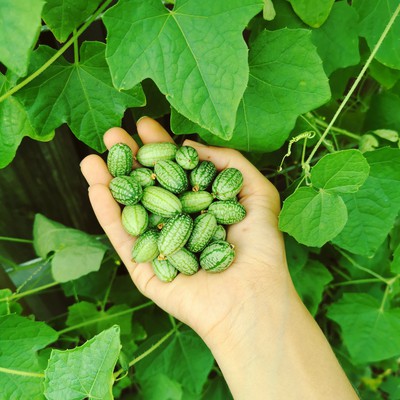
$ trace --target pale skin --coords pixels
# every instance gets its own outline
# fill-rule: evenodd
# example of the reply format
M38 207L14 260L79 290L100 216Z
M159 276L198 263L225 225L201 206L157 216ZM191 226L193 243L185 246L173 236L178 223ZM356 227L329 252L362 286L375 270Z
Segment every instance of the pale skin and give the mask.
M154 274L150 264L136 264L131 261L131 250L135 239L125 232L121 224L121 209L111 196L108 185L112 178L103 160L97 155L89 155L81 163L82 172L89 185L89 198L99 222L126 266L133 282L142 293L167 312L195 330L209 347L222 371L235 400L292 400L352 400L358 398L343 371L325 337L298 297L288 271L282 234L278 231L278 216L280 209L279 194L273 185L247 160L239 152L229 149L205 146L192 141L187 141L183 144L195 147L201 160L211 160L219 171L230 166L240 170L244 177L244 185L239 195L240 202L246 208L247 216L243 221L229 227L227 240L235 245L237 257L230 268L222 273L212 274L201 270L192 276L179 275L171 283L162 283ZM143 143L162 142L172 142L170 135L153 119L145 117L138 121L137 129ZM122 128L112 128L105 133L104 141L108 148L119 142L127 143L135 154L139 148L131 136Z

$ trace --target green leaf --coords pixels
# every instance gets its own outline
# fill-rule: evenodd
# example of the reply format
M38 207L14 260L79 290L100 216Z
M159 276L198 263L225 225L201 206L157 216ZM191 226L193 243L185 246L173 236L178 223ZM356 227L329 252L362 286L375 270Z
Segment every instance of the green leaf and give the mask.
M126 305L121 304L110 307L107 311L98 310L95 304L84 301L74 304L68 308L68 317L66 323L68 327L78 326L77 329L80 333L86 339L90 338L104 330L114 325L119 325L122 334L129 335L132 333L132 315L133 311Z
M137 379L141 383L159 374L163 374L173 381L179 382L185 390L195 393L201 393L202 388L213 365L213 358L211 353L200 337L190 330L185 330L175 334L172 339L166 342L155 351L142 360L136 365Z
M77 137L92 148L100 152L104 151L103 135L106 130L119 124L126 108L132 106L139 106L144 104L144 95L139 85L128 92L120 92L113 87L108 67L104 58L105 50L105 45L98 42L84 42L80 48L81 60L76 64L71 64L61 57L57 60L38 77L17 93L17 98L24 104L33 127L41 135L49 132L66 122ZM38 68L55 54L55 50L45 46L41 46L33 53L30 70L32 71Z
M68 228L61 224L50 220L40 214L36 214L33 229L33 235L34 247L37 254L44 259L47 257L50 252L55 252L52 261L52 271L54 279L59 282L65 282L76 279L91 272L99 270L105 252L108 248L94 237L86 233L72 228Z
M113 371L121 348L119 334L119 330L118 326L113 326L93 338L82 345L71 350L62 351L58 350L53 350L45 373L45 395L48 400L56 400L73 399L75 400L86 399L92 400L97 399L112 400Z
M393 400L400 400L400 377L398 376L389 376L383 383L379 388L388 394L388 399Z
M12 291L9 289L0 289L0 316L10 314L10 303L8 299L12 294ZM3 300L6 299L8 300Z
M54 136L54 131L39 136L32 126L26 111L22 104L17 100L15 96L11 96L0 103L0 169L8 165L15 157L17 149L21 142L24 136L28 136L35 140L44 141L50 141ZM6 93L12 86L8 79L0 73L0 95Z
M263 17L264 19L269 21L274 19L276 15L276 14L272 0L264 0L263 13Z
M311 171L311 181L314 186L330 193L356 193L368 177L370 168L367 161L360 151L354 149L350 149L328 154L321 158Z
M391 271L396 274L400 274L400 243L395 250L393 254L393 259L391 265Z
M43 400L43 371L40 367L37 352L58 339L58 333L42 322L37 322L30 319L13 314L4 316L0 316L0 377L1 397L4 399L25 399L28 393L30 399L39 400Z
M348 210L348 221L342 232L333 240L333 243L353 253L369 256L373 255L385 239L391 229L400 210L400 149L388 148L382 148L375 151L364 153L365 156L370 166L370 173L368 178L358 192L351 194L346 194L342 196Z
M105 13L103 19L108 32L107 43L107 58L115 86L119 89L127 89L146 78L151 78L166 96L171 105L188 118L219 136L229 139L234 128L236 111L248 81L247 49L242 33L251 18L261 10L263 5L263 0L228 0L209 3L203 3L196 0L177 0L173 10L169 10L158 0L149 0L145 2L138 0L120 0L118 4Z
M291 30L284 29L271 32L263 31L253 43L249 55L250 76L248 85L238 110L235 129L231 140L224 141L203 130L195 130L192 122L187 123L175 115L171 121L171 129L176 133L188 133L197 132L209 143L249 151L266 152L280 148L295 125L296 120L299 115L314 109L329 100L329 84L314 46L311 42L310 32L302 29Z
M51 30L59 42L64 42L75 28L79 27L96 9L102 1L100 0L47 0L43 10L43 19Z
M213 379L210 384L203 393L202 396L202 400L233 400L233 398L227 385L225 381L222 377L218 377L218 378Z
M400 70L392 69L385 66L374 59L371 63L369 67L369 75L373 78L386 89L391 89L400 79Z
M181 385L179 383L172 380L167 376L163 374L157 374L148 379L144 380L141 384L142 391L143 395L146 400L183 400L183 394Z
M361 36L365 38L371 51L378 41L398 5L398 0L377 0L373 1L353 0L352 4L359 15L359 31ZM398 50L398 39L400 35L400 19L397 18L384 40L375 57L379 62L391 68L400 69L400 54Z
M329 15L332 7L335 0L289 0L293 8L296 13L304 22L312 27L316 28L321 26L325 22Z
M32 49L37 40L41 25L41 15L42 9L45 3L43 0L2 0L0 3L0 61L8 68L20 76L26 75L27 70Z
M316 191L309 187L301 187L284 201L282 210L279 217L279 228L283 231L288 233L296 239L300 243L309 246L316 247L320 247L338 235L346 224L347 218L347 210L342 198L335 194L328 193L324 190Z
M383 360L400 355L400 336L398 333L400 330L400 308L384 310L380 308L380 302L373 297L365 293L345 293L339 301L329 307L327 317L340 324L343 340L355 364L368 363Z
M397 143L399 140L399 135L397 131L386 129L378 129L373 131L373 133L377 136L381 138L389 141L393 143Z

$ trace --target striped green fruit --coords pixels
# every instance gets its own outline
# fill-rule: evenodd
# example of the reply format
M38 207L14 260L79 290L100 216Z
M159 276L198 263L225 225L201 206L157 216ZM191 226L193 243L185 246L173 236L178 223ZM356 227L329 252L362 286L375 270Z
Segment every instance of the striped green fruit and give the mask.
M185 275L192 275L197 272L199 268L199 264L197 259L195 255L185 248L183 248L169 256L168 255L168 259L173 266L180 272Z
M132 169L133 161L133 156L131 148L127 145L123 143L119 143L112 146L109 151L107 157L107 165L108 169L112 176L116 177L120 176L129 175Z
M178 214L182 211L182 205L179 198L167 190L163 188L155 186L150 186L143 189L142 205L148 210L153 213L167 218L172 217Z
M166 282L170 282L177 276L178 270L167 260L160 260L156 258L152 260L152 264L153 270L155 274L161 281Z
M195 148L194 148L190 146L183 146L178 149L175 157L176 161L183 169L187 170L191 170L193 169L198 165L199 161L199 156Z
M210 242L221 240L225 240L227 235L225 228L221 225L217 225L217 226L211 239Z
M226 270L232 263L235 257L235 251L233 245L225 241L215 241L208 245L203 251L200 255L200 266L205 270L209 272L220 272Z
M152 167L158 162L162 160L174 160L177 151L177 147L174 143L164 142L162 143L152 143L146 144L140 148L136 156L136 158L141 165L148 167Z
M163 160L156 163L154 170L156 178L160 185L171 192L175 194L179 194L188 189L188 180L185 172L182 167L175 162L170 160Z
M225 200L234 199L243 187L243 175L238 169L234 168L226 168L218 174L214 181L212 185L212 193L217 199L221 200Z
M204 190L209 186L210 186L212 182L217 174L217 170L215 166L212 162L208 161L202 161L190 174L190 183L194 191L200 191Z
M243 205L238 202L234 200L226 200L222 201L217 201L212 203L208 208L208 212L212 214L216 217L218 224L229 225L237 223L243 220L246 215L246 211Z
M209 213L204 214L200 215L194 220L194 225L192 233L185 247L190 251L194 253L202 251L210 241L217 227L217 223L216 219L213 215Z
M142 198L143 194L143 190L139 182L135 178L128 176L120 176L112 179L109 185L110 190L112 195L116 201L124 205L133 205L138 203Z
M139 236L137 240L136 240L132 249L132 261L137 263L141 263L150 261L157 257L159 254L157 243L159 235L159 232L155 230L149 230Z
M205 191L199 191L193 192L187 192L183 193L180 197L183 212L189 213L195 213L207 209L213 201L213 196L209 192Z
M162 228L167 221L169 219L153 213L150 213L148 216L148 227L151 228L155 228L162 229Z
M156 177L154 173L151 169L147 168L137 168L130 173L130 176L134 177L141 185L144 189L144 187L153 186L155 185L155 179Z
M158 246L160 253L160 259L164 258L168 256L181 249L185 245L189 238L193 228L193 221L191 217L185 214L179 214L168 221L161 230L160 235L158 241Z
M148 225L148 214L144 207L139 204L128 206L123 208L122 215L122 224L124 228L130 235L134 236L138 236L142 234L146 229Z

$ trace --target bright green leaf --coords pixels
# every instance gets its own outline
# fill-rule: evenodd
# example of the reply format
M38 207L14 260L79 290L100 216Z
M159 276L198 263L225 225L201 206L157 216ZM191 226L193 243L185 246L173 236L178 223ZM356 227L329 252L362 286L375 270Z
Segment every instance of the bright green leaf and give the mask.
M400 274L400 243L395 250L393 254L393 259L391 265L391 271L396 274Z
M114 326L94 337L82 345L73 349L64 351L57 350L53 350L45 373L45 395L48 400L61 400L70 399L79 400L87 399L92 400L96 399L109 400L113 399L112 392L112 386L114 381L113 372L121 348L119 334L119 330L118 326Z
M272 20L275 18L276 14L272 0L264 0L263 13L263 18L268 21Z
M27 71L31 50L36 42L41 26L41 14L45 1L41 0L1 0L0 5L0 61L8 68L20 76L24 76Z
M378 129L373 131L374 134L379 137L389 141L395 143L399 141L399 135L397 131L386 129Z
M0 316L0 376L1 398L6 399L25 399L29 392L29 399L38 400L43 400L43 371L40 367L37 352L53 342L57 340L58 336L56 331L42 322L37 322L30 319L13 314Z
M339 301L331 305L328 310L327 316L339 324L341 328L342 336L344 342L355 364L367 363L379 361L400 355L400 335L398 334L400 330L400 308L382 310L380 307L380 302L373 297L365 293L345 293Z
M365 38L371 51L375 46L399 4L398 0L376 0L372 1L358 0L353 0L352 4L359 15L359 27L360 35ZM400 69L400 52L398 52L400 32L400 19L397 18L384 40L375 57L379 62L391 68Z
M121 92L115 89L112 85L110 73L104 57L105 51L105 45L98 42L84 42L81 47L81 61L77 64L71 64L61 57L56 61L38 77L17 93L17 97L25 106L32 125L39 134L46 134L66 122L77 137L92 148L100 152L104 151L103 135L106 130L114 126L118 126L126 108L144 105L144 94L139 86L128 92ZM50 58L56 51L46 46L42 46L32 54L31 70L35 70Z
M262 9L263 0L228 0L203 3L196 0L177 0L173 10L169 10L158 0L130 0L120 0L118 4L104 14L103 19L108 31L107 46L107 58L115 86L120 89L127 89L147 78L151 78L166 96L171 105L188 118L218 135L224 138L230 138L234 127L236 111L248 81L247 47L241 34L250 19Z
M350 149L328 154L321 158L311 170L311 181L314 187L318 188L331 193L354 193L359 189L368 177L370 167L367 161L360 151L354 149Z
M182 394L182 388L180 384L172 380L167 376L163 374L157 374L148 379L141 382L141 386L143 395L146 400L183 400Z
M47 0L43 10L43 19L51 30L59 42L64 42L75 28L79 27L96 9L102 1L100 0Z
M196 129L191 122L184 121L183 117L173 115L171 121L171 129L176 133L189 133L198 132L208 143L225 146L242 150L262 152L275 150L281 146L289 135L295 124L297 117L301 114L309 111L328 101L330 95L328 82L315 48L311 41L310 34L307 30L299 29L294 30L285 29L271 32L263 31L253 43L249 56L250 76L248 86L239 107L236 119L236 124L232 139L228 141L223 141L207 131Z
M374 59L371 63L369 67L369 75L373 78L386 89L391 89L400 79L400 70L396 69L392 69L380 63Z
M375 136L374 136L370 134L365 134L360 137L360 140L358 146L361 153L364 153L370 151L374 151L379 145L379 143Z
M325 22L329 15L335 0L289 0L293 8L296 13L304 22L312 27L316 28L321 26Z
M338 195L329 193L323 190L318 192L309 187L301 187L284 201L282 210L279 217L279 228L283 231L288 233L296 239L300 243L308 246L317 247L321 247L340 233L347 221L347 212L346 207L342 199Z
M342 197L346 204L348 211L348 221L342 232L332 242L340 247L354 253L368 256L372 256L385 239L391 229L400 210L400 149L388 148L383 148L364 154L370 166L370 174L363 186L356 193L343 195Z
M179 382L185 390L195 393L201 393L202 388L213 365L213 356L199 336L189 329L175 334L172 339L166 342L155 351L139 362L136 366L137 377L140 383L159 374L163 374L173 381Z

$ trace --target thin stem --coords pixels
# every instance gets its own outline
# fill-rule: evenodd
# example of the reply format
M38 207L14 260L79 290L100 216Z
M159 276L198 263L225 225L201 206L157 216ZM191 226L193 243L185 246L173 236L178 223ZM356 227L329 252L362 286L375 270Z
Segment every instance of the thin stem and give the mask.
M6 368L0 367L0 372L1 372L14 375L25 376L29 377L40 378L40 379L44 378L44 374L42 373L38 373L27 371L23 371Z
M79 65L79 47L78 40L77 31L75 28L73 31L73 36L74 42L73 40L74 52L74 61L75 65Z
M349 281L341 282L329 285L330 288L335 288L335 287L352 285L363 284L372 283L377 282L375 283L381 282L381 280L377 278L369 278L365 279L351 280Z
M177 329L177 325L173 316L169 314L168 314L171 324L173 328L174 329L176 330Z
M144 308L154 304L152 301L150 301L139 306L133 307L127 310L122 311L114 314L110 314L106 316L101 317L89 320L83 322L66 328L62 330L58 331L58 335L60 336L68 332L76 330L88 325L102 321L118 317L123 315L128 314L133 312Z
M52 57L37 70L17 85L12 88L0 97L0 103L21 89L47 69L51 65L73 44L75 39L79 37L91 24L96 18L99 15L110 5L113 0L106 0L98 9L87 21L81 28L77 30L76 35L72 36Z
M392 289L391 285L388 284L386 287L384 294L379 310L382 314L384 311L385 303L386 303L388 296L389 293Z
M344 129L332 126L331 129L333 131L339 134L349 137L358 141L360 141L360 136L350 132ZM320 119L315 119L316 123L322 127L326 127L325 128L329 125L326 122Z
M113 283L115 279L117 271L117 267L115 267L113 273L113 274L111 278L110 283L107 288L106 292L101 305L101 310L104 311L106 306L111 289Z
M6 241L20 243L25 243L32 244L33 242L33 240L18 238L8 237L0 236L0 241Z
M331 120L327 126L324 132L310 154L306 162L309 164L316 152L334 124L344 108L357 87L375 56L387 34L392 26L394 22L400 11L400 3L396 9L371 53L366 62L364 66L360 72L357 78L353 84Z
M57 282L52 282L50 283L42 286L29 290L25 291L21 293L17 293L13 294L9 297L3 298L0 299L0 302L11 301L25 297L39 292L58 285L60 284Z

